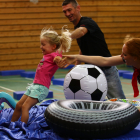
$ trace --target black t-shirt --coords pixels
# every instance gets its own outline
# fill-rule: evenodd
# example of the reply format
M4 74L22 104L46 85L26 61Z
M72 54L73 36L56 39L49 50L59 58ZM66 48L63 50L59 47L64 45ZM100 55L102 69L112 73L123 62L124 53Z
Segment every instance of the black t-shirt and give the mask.
M81 17L80 21L79 22L74 28L75 29L81 27L86 27L88 31L85 35L80 38L77 39L77 42L83 55L97 56L110 57L111 57L110 51L108 49L107 45L105 41L104 35L99 27L96 22L91 19L92 18L86 17ZM109 68L108 66L107 68Z

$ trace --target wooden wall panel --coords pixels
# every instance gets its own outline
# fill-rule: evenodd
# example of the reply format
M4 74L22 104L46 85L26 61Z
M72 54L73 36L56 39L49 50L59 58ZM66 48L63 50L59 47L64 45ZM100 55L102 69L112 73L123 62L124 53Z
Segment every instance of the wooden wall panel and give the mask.
M39 37L41 30L45 27L49 28L52 26L60 35L62 26L67 25L70 31L73 31L73 24L69 22L67 18L63 14L61 5L63 0L41 0L36 4L31 3L29 0L0 0L0 70L26 69L35 69L39 61L42 57L42 54L40 48L40 42ZM130 34L136 37L140 37L140 0L85 0L77 0L81 7L81 15L90 17L95 20L103 32L110 51L112 55L118 55L121 53L123 42L124 37L128 34ZM77 54L79 49L76 40L73 40L71 50L66 54Z

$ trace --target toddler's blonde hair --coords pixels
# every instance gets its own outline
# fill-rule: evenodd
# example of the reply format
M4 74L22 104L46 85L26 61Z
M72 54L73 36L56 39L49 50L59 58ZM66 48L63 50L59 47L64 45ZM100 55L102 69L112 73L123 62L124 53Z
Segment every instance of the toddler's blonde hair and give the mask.
M70 36L72 34L68 31L70 30L64 29L64 27L63 25L61 32L61 36L59 36L57 32L50 28L49 29L43 28L40 35L40 39L44 38L48 41L49 41L50 44L53 45L55 44L56 46L56 50L58 50L61 46L62 52L68 52L71 46L71 44L72 40Z

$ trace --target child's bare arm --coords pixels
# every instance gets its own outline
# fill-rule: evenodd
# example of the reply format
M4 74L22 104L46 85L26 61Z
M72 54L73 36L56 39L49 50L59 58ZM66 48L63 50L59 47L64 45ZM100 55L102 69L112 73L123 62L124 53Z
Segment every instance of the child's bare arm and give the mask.
M60 56L56 56L53 61L57 64L58 63L60 62L62 58Z

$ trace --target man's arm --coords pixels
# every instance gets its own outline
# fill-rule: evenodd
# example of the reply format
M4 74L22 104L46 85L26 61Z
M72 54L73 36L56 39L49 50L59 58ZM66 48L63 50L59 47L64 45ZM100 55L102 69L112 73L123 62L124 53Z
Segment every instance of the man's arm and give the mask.
M70 37L73 39L76 39L81 37L85 35L88 31L87 28L83 27L80 27L76 29L71 33Z

